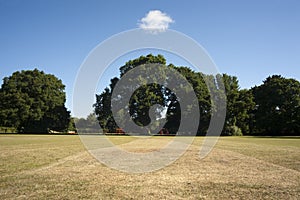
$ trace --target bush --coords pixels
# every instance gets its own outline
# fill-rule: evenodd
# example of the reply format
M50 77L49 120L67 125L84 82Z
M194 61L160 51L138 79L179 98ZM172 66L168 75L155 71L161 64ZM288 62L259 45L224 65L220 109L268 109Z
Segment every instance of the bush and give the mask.
M243 135L241 129L237 126L227 126L229 127L225 127L225 129L222 135L227 136L241 136Z
M12 127L0 127L0 133L17 133L17 132L16 128Z

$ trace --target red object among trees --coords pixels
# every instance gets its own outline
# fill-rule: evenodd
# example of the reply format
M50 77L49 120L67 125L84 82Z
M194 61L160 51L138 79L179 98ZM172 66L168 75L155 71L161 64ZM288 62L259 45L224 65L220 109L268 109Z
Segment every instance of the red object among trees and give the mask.
M125 131L121 128L116 128L116 133L119 134L125 134Z
M162 135L169 135L169 133L168 129L164 128L160 130L159 134Z

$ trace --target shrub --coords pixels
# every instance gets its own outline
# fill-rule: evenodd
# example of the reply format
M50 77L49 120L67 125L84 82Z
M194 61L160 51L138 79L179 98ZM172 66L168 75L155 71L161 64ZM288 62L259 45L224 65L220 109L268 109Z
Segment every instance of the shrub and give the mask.
M241 129L237 126L230 126L226 127L222 135L227 136L241 136L243 135Z
M12 127L0 127L0 133L17 133L17 132L16 128Z

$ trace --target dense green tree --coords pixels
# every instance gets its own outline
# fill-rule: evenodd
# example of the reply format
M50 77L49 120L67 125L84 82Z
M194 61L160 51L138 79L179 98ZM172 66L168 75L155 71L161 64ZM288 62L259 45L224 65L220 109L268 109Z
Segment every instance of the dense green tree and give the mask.
M195 72L187 67L177 67L172 64L168 66L177 70L191 85L196 95L198 100L198 104L200 111L200 116L199 127L197 133L199 135L205 135L209 125L209 121L211 116L211 103L209 91L207 85L208 80L208 76L205 75L199 72ZM167 103L168 107L167 116L167 122L165 126L171 133L176 133L177 130L180 123L181 117L181 113L180 104L175 94L171 91L167 91Z
M148 125L151 121L149 114L149 110L153 105L158 104L165 106L165 98L163 93L162 92L162 86L157 84L152 84L148 85L145 85L137 89L132 96L130 103L129 101L129 106L130 114L134 122L142 126ZM162 110L155 110L153 114L154 114L155 118L159 118Z
M145 85L135 90L130 100L129 107L130 115L135 123L141 126L147 125L150 123L149 112L150 108L154 105L157 104L164 106L166 102L162 92L164 90L162 86L158 84L152 84L148 85ZM112 94L113 90L119 79L114 77L111 81L110 87L105 89L100 95L96 95L96 102L94 105L96 114L100 124L100 126L108 131L114 131L118 127L112 115L111 106L112 101L115 106L118 106L118 102L123 101L122 96L112 100ZM129 70L133 69L138 66L141 66L139 72L146 73L147 71L144 65L145 64L155 63L160 64L165 64L166 62L164 57L160 55L154 56L150 54L149 55L140 57L136 59L128 61L124 66L120 67L120 75L121 77L126 74ZM124 108L120 107L117 113L119 118L123 118L125 112ZM121 86L123 94L127 93L132 94L131 88L126 88L126 86ZM153 114L155 114L157 118L160 117L161 112L157 111ZM144 83L145 79L141 76L138 76L140 77L139 81ZM135 85L135 84L132 80L132 84Z
M254 107L254 103L252 93L247 90L240 90L238 81L237 77L224 74L220 74L216 76L217 85L224 86L224 90L217 90L216 94L217 99L225 99L226 103L226 108L219 105L220 109L226 109L226 117L224 127L222 133L222 135L228 136L235 135L249 134L249 128L250 114ZM223 84L220 84L221 80ZM212 108L213 110L216 108ZM212 88L214 87L209 87Z
M66 99L64 91L65 87L61 81L53 75L46 74L42 71L36 69L18 72L20 71L15 72L9 77L4 78L0 91L0 126L14 127L18 129L19 132L28 132L33 133L38 132L42 133L46 132L50 129L58 131L63 131L67 129L70 118L70 114L67 110L64 105Z
M299 135L300 131L300 84L298 80L292 79L288 79L283 77L279 75L274 75L269 77L264 81L262 85L252 88L252 90L255 100L256 105L254 113L253 124L252 130L253 134L276 135Z
M244 90L240 90L239 93L236 103L236 111L237 109L236 116L236 126L239 127L244 135L248 135L251 134L250 125L252 119L253 113L255 106L254 98L252 93L251 90L243 89Z
M102 129L106 132L114 132L116 128L118 128L114 120L111 109L111 89L107 88L105 88L105 90L99 95L96 94L96 103L93 105L95 109L95 113L97 116L97 118ZM115 81L119 80L116 78L111 80L110 88L113 88L115 84L114 81Z
M249 128L250 112L254 109L254 105L252 93L247 90L240 90L238 80L236 76L230 76L226 74L223 74L222 79L225 87L227 107L226 108L226 118L224 127L222 135L236 135L249 134Z

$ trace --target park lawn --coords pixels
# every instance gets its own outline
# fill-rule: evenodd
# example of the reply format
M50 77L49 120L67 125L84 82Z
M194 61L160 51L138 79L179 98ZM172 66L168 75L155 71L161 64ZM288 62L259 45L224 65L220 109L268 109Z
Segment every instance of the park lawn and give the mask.
M199 149L205 137L197 137L185 154L172 164L160 170L149 173L139 174L129 174L111 169L100 163L88 153L77 135L0 135L0 199L300 199L300 138L232 137L222 137L208 156L203 159L199 159ZM155 149L153 145L157 143L159 147L172 139L171 137L155 137L148 139L149 145L143 139L123 136L109 136L110 140L117 145L124 146L133 140L135 145L132 149L143 152ZM130 151L130 146L125 149Z
M300 171L300 137L247 137L224 137L220 138L220 142L218 143L217 148L218 148L235 152L251 157L255 158L284 167L295 170Z

